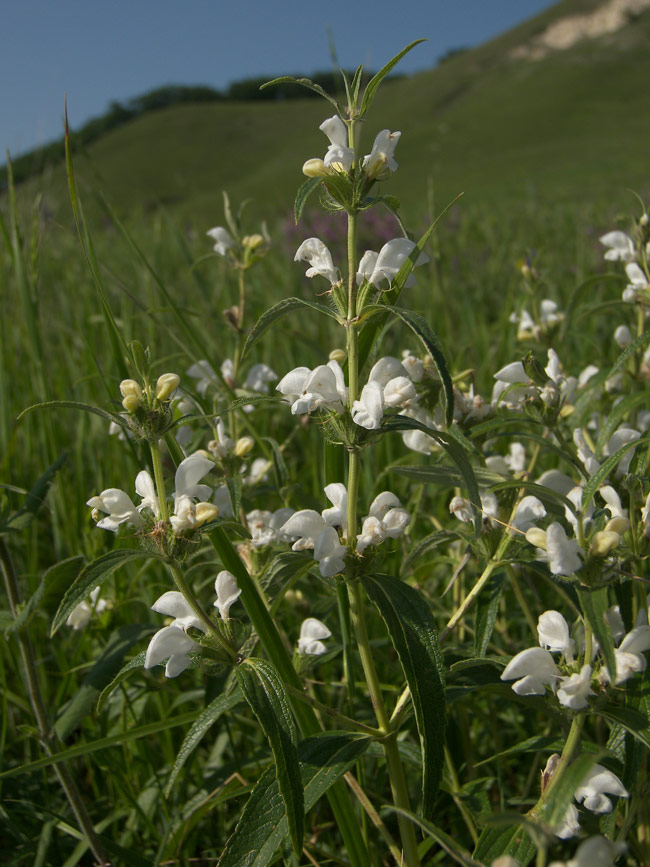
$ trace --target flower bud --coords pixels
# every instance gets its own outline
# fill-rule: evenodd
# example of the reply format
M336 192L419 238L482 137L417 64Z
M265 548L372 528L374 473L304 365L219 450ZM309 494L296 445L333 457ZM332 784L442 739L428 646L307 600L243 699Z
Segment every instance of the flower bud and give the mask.
M639 221L639 225L643 227L647 227L650 223L650 218L648 214L649 213L645 213L640 217Z
M617 547L621 540L620 535L613 531L604 530L596 533L592 539L590 549L591 554L597 557L604 557Z
M129 412L135 412L141 405L141 401L139 397L134 394L129 394L125 396L122 402L123 407Z
M261 234L255 232L255 234L244 236L242 240L242 246L249 248L250 251L253 251L264 243L264 239Z
M196 506L195 513L197 526L213 520L219 515L219 508L214 504L206 502L199 502Z
M604 529L607 531L615 532L621 536L630 528L630 521L626 518L622 516L618 516L611 519L606 525Z
M177 388L180 382L180 377L174 373L166 373L159 377L156 384L156 399L162 401L167 400Z
M340 348L334 348L329 354L329 360L336 361L340 364L343 364L347 358L347 354L345 350Z
M543 530L537 527L531 527L526 532L525 537L528 542L538 548L546 550L546 531Z
M330 175L331 171L322 159L314 158L306 161L303 166L302 173L308 177L322 177Z
M125 398L129 396L136 396L140 401L143 395L142 389L139 383L132 379L126 379L121 382L119 387L122 395Z
M235 456L239 458L245 457L253 449L255 442L251 436L245 436L238 439L235 445L234 452Z

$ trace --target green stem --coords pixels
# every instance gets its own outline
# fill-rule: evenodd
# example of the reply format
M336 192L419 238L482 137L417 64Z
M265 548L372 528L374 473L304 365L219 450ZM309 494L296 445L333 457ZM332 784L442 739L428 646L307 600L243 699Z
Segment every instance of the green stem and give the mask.
M376 739L384 738L385 732L379 729L368 726L334 710L303 691L285 683L285 687L288 693L334 720L348 727L359 731Z

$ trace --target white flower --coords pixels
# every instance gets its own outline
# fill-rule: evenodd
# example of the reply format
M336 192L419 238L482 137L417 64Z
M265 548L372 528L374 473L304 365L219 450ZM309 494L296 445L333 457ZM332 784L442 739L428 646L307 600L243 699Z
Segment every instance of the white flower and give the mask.
M326 277L330 282L333 285L339 282L340 278L338 270L334 266L330 251L323 242L317 238L313 237L304 241L299 247L294 257L294 261L308 261L311 267L307 269L306 276L311 278L317 275Z
M623 291L622 297L625 302L636 302L639 293L650 289L650 285L643 270L635 263L633 262L626 265L625 271L630 282Z
M416 247L415 243L405 238L397 238L389 241L383 246L378 255L370 251L366 251L359 264L359 270L357 274L357 283L366 280L378 288L383 280L387 280L390 285L403 264L409 257ZM414 268L430 261L426 254L420 253L415 263ZM405 288L415 286L414 273L410 273L404 284Z
M606 234L599 239L601 244L608 248L604 256L605 260L614 261L633 262L635 258L635 250L633 241L624 233L620 231L613 231Z
M143 499L138 507L138 512L141 512L144 508L149 508L157 519L160 515L160 511L159 502L154 482L149 473L145 470L138 473L135 482L135 487L136 493Z
M229 611L231 606L239 597L242 591L238 586L235 576L227 570L223 570L219 572L215 581L215 590L217 598L213 605L217 607L221 618L226 622L229 618Z
M218 377L212 366L205 360L200 360L187 369L186 374L191 377L198 379L196 386L196 391L199 395L204 396L210 386L219 386L219 381Z
M212 500L219 510L219 515L223 518L233 518L232 505L229 492L226 485L222 484L215 489Z
M320 572L323 577L331 577L343 571L345 567L344 558L347 548L340 544L338 533L334 527L326 525L314 542L314 558L319 564L319 568Z
M470 501L465 498L458 496L454 496L449 505L449 511L459 520L464 523L468 523L473 521L473 509Z
M215 466L213 462L196 451L195 453L184 459L178 466L175 476L175 491L173 495L175 501L181 497L187 497L208 500L213 490L207 485L201 485L197 483Z
M234 449L234 442L226 433L224 422L221 417L217 417L215 421L216 439L209 444L209 449L217 458L222 459L228 457Z
M390 407L404 407L409 406L415 400L417 396L415 387L409 378L405 376L399 376L390 380L384 388L383 395L385 406Z
M595 836L589 838L581 843L575 853L575 857L566 862L552 861L548 867L615 867L615 861L627 848L624 843L611 841L601 836Z
M149 669L167 659L167 663L164 675L169 678L175 677L187 668L190 664L189 653L200 649L200 645L193 641L180 626L172 624L156 632L149 643L145 659L144 668Z
M512 521L512 525L517 529L524 533L539 520L546 516L546 510L542 502L536 496L528 495L523 498L517 505Z
M260 548L274 543L290 541L290 537L280 530L292 514L293 516L295 510L288 508L282 508L274 512L263 510L253 510L246 515L247 524L251 534L253 547Z
M226 256L227 250L236 246L236 244L229 232L223 227L219 226L209 230L206 234L215 240L213 250L222 256Z
M174 618L174 625L185 630L191 627L197 628L205 631L204 627L192 608L181 593L177 591L168 591L158 598L151 608L157 612Z
M580 832L579 815L578 811L574 804L569 804L566 811L560 827L555 831L555 835L561 839L569 839L575 836Z
M573 440L577 449L578 457L583 464L589 476L594 475L600 467L600 463L596 459L581 429L576 427L573 431Z
M630 330L627 325L619 325L615 330L613 336L614 340L620 348L624 349L632 343L634 339Z
M305 655L321 655L325 653L327 649L321 641L331 636L331 631L322 622L315 618L307 618L301 625L300 636L298 642L298 653Z
M244 388L263 394L268 394L269 389L267 383L272 382L278 379L277 374L267 365L263 363L257 363L251 367L244 383Z
M367 380L379 383L384 389L390 381L397 377L408 377L408 372L402 363L396 358L392 356L384 356L377 361L371 369Z
M562 677L557 692L558 699L562 705L574 710L580 710L588 707L587 697L595 694L591 688L591 683L592 667L587 664L582 666L580 673L575 673L569 676Z
M577 540L569 540L563 527L558 523L552 523L546 530L546 552L551 574L569 576L582 567L582 562L577 553L581 550Z
M406 447L421 454L429 455L436 446L436 441L424 432L420 430L407 430L402 433L402 439ZM417 406L410 407L400 412L399 415L411 418L423 425L435 430L436 426L432 415L424 407Z
M325 365L320 365L312 371L305 367L296 368L285 375L275 388L292 401L291 414L304 414L320 408L334 411L341 415L347 399L348 392L345 383L343 371L338 362L332 359Z
M325 165L337 170L348 172L351 168L354 157L354 153L353 149L349 147L348 132L346 125L338 115L334 115L323 122L318 128L330 139L330 144L324 158Z
M378 545L387 538L396 538L402 535L410 522L411 517L407 510L403 509L399 500L395 495L388 491L384 491L375 498L370 506L369 515L364 518L362 524L362 532L357 537L357 552L362 553L369 545Z
M505 681L517 679L511 688L519 695L544 695L546 684L554 684L560 673L550 653L540 647L532 647L524 650L515 655L501 674L500 679Z
M111 607L111 603L106 600L97 600L101 589L99 586L93 589L90 594L90 602L84 600L77 605L71 612L66 621L66 625L72 627L75 631L86 627L90 621L93 613L99 614Z
M332 483L327 485L324 489L325 494L333 505L333 507L322 511L322 517L326 523L334 527L340 527L344 538L347 534L347 489L343 483Z
M112 531L117 532L120 524L129 522L141 527L143 522L141 516L130 498L123 490L110 488L103 491L97 496L91 497L86 504L90 507L107 513L107 517L100 519L97 523L98 527Z
M612 435L603 453L609 456L613 454L625 445L633 442L640 438L640 432L634 429L626 428L620 428ZM618 463L615 475L619 477L627 473L634 454L635 449L632 448L627 451Z
M383 390L379 382L375 381L370 381L363 387L359 399L354 401L351 412L354 423L369 430L375 430L379 429L383 417L384 407L384 399Z
M383 524L377 517L369 516L363 520L361 533L357 535L357 549L358 553L362 553L368 546L381 544L386 537L385 529Z
M406 375L410 378L412 382L420 382L424 376L424 366L422 360L410 354L409 350L404 350L402 354L403 356L402 363L407 373Z
M364 156L362 167L370 178L385 179L392 172L397 171L398 165L394 158L394 153L402 132L397 131L391 133L387 128L379 132L375 138L371 153Z
M566 620L560 612L553 610L548 610L539 616L537 625L538 637L540 646L552 652L561 652L568 663L572 663L574 659L573 653L575 644L569 635L569 628Z
M295 551L313 548L317 539L327 525L322 516L314 510L298 510L281 526L281 531L290 537L297 538L291 548Z
M618 777L610 771L598 764L594 764L574 793L574 797L579 803L583 803L585 808L597 814L610 813L613 808L612 801L605 795L610 794L622 797L629 797L629 794Z

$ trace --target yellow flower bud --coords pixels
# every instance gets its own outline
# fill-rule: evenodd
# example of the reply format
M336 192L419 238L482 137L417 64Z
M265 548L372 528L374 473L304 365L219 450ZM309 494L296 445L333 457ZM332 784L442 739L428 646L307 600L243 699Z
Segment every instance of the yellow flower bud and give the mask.
M253 449L255 442L251 436L245 436L238 439L235 445L234 452L235 456L239 458L245 457Z
M132 379L126 379L121 382L119 387L122 395L125 398L129 396L134 396L141 400L143 394L142 389L139 383Z
M621 540L620 535L613 531L604 530L596 533L592 539L590 548L591 554L597 557L604 557L617 547Z
M605 531L609 531L614 532L622 536L630 527L630 521L626 518L622 516L618 516L611 519L605 527Z
M139 397L134 394L129 394L125 396L122 402L123 407L129 412L135 412L141 405L141 401Z
M245 236L242 240L242 245L249 248L250 251L254 250L260 246L264 243L264 239L262 235L258 233L253 234Z
M167 400L177 388L180 382L180 377L174 373L165 373L158 378L156 385L156 399L162 401Z
M199 502L196 506L195 513L197 525L201 525L207 522L215 520L219 513L219 508L214 504L206 502Z
M341 364L346 360L347 356L346 351L340 348L337 348L332 350L329 354L329 360L334 360Z
M308 177L323 177L332 174L330 168L326 165L322 159L314 158L306 161L303 166L302 173Z
M536 547L546 550L546 531L543 530L537 527L532 527L527 530L525 536L527 541Z

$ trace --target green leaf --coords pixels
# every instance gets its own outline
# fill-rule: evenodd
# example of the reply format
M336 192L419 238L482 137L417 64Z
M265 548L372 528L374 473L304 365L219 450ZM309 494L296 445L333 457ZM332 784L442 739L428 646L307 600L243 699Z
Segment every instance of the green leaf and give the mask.
M359 115L360 118L367 112L371 105L377 90L382 81L386 76L405 55L417 45L426 40L424 39L418 39L409 44L382 67L369 82L364 90Z
M474 643L474 652L476 657L484 657L495 625L505 577L503 573L495 573L491 577L489 582L479 595L476 604Z
M227 843L218 867L264 867L272 861L275 851L288 834L287 814L273 769L270 768L260 777L245 806L235 830ZM304 797L305 811L311 809L336 781L340 779L360 758L369 746L371 739L347 733L326 733L303 740L299 745L298 752Z
M488 865L502 855L510 855L517 860L522 867L526 867L536 854L536 845L524 829L523 823L519 821L522 817L510 817L508 826L504 828L499 826L489 826L483 829L473 854L476 859ZM505 813L502 818L506 819Z
M150 552L139 549L119 549L107 553L86 566L66 593L55 615L51 629L51 636L55 634L75 607L86 598L95 587L100 585L124 563L137 559L150 558L164 559Z
M124 665L110 683L104 687L97 701L97 713L100 714L103 710L108 699L118 685L128 678L128 676L135 670L142 671L146 657L146 651L141 651Z
M35 404L26 408L18 416L19 420L36 409L67 408L79 410L95 414L124 428L129 428L128 422L120 415L111 413L97 407L77 401L56 400Z
M262 90L279 83L293 83L313 91L317 93L331 103L334 107L339 115L343 115L341 109L336 101L319 85L307 78L296 78L292 76L282 76L269 81L260 86L260 90Z
M595 444L595 455L600 456L604 447L619 426L622 419L629 413L633 412L640 406L650 403L650 393L644 389L644 391L622 397L612 406L602 426Z
M59 562L45 571L37 589L22 608L10 627L7 631L8 634L22 628L36 610L41 610L51 614L58 605L65 592L73 581L77 577L85 559L81 554Z
M65 741L93 709L101 692L120 669L124 656L137 641L154 631L152 626L145 624L126 624L113 632L100 656L95 662L79 688L57 718L54 728L60 740Z
M242 359L252 346L271 325L278 319L301 308L306 307L325 314L339 322L339 318L332 308L320 303L294 297L290 297L283 300L262 314L253 328L248 335L242 351Z
M43 503L56 474L66 460L68 453L66 452L57 459L45 472L27 494L25 501L17 511L11 515L5 525L0 527L0 533L10 531L16 531L24 529L32 520Z
M459 536L458 532L445 530L436 530L419 541L419 543L412 548L403 563L403 568L406 572L419 557L433 550L442 544L457 540Z
M236 689L230 695L222 694L216 697L205 709L194 723L186 735L177 755L168 781L165 787L165 796L169 797L172 788L179 774L189 757L194 751L205 734L222 715L233 708L242 701L243 697L240 690Z
M616 660L614 652L614 641L611 629L603 618L609 606L607 586L594 589L578 585L577 590L583 612L599 644L613 683L616 677Z
M561 752L565 744L565 739L551 736L539 735L527 739L513 746L499 752L488 758L474 764L473 767L477 768L494 761L499 761L505 758L525 752Z
M273 752L277 781L286 810L290 835L294 851L299 855L302 850L304 809L303 788L300 775L297 747L297 733L284 687L273 665L264 659L248 658L235 669L238 682L246 700L256 716Z
M637 740L650 749L650 722L647 711L649 686L647 676L644 675L643 686L644 693L640 696L645 705L645 710L641 703L638 710L631 704L627 707L623 707L613 704L607 704L603 706L598 706L597 711L599 715L608 720L622 726ZM634 684L627 690L633 694L638 690Z
M607 375L608 379L625 367L628 360L638 351L647 345L650 341L650 331L642 334L626 347L619 356Z
M429 836L436 841L441 848L457 863L469 867L483 867L482 863L475 860L468 851L462 848L453 838L429 821L407 810L386 804L383 809L398 813L406 817L416 824Z
M454 402L453 384L439 339L426 320L418 314L404 309L386 305L386 309L402 320L420 339L426 350L431 356L442 383L443 404L445 409L446 424L451 425L453 420Z
M379 610L401 663L411 694L420 741L423 768L422 789L423 802L422 811L425 817L431 815L441 778L444 750L446 719L444 673L436 626L429 607L416 589L390 575L367 575L362 578L363 585L369 597Z
M275 439L271 437L263 437L263 440L270 445L273 455L274 470L277 489L281 490L290 484L290 477L281 448Z
M584 513L598 489L617 465L625 454L632 449L647 444L650 440L650 436L646 435L638 439L631 442L627 443L606 459L598 470L587 482L584 488L582 500L582 508Z
M239 517L240 513L242 490L243 483L240 475L234 476L228 475L225 480L229 496L232 512L235 517Z
M425 484L430 483L439 485L443 484L453 487L463 484L463 476L456 468L440 464L435 465L420 465L392 466L387 468L387 472L394 472L418 480ZM499 484L505 481L502 475L483 467L477 466L472 466L472 470L476 480L483 487ZM534 486L545 491L548 490L542 486ZM522 485L520 481L512 484Z
M297 193L294 204L295 223L298 224L305 205L310 195L322 184L324 177L312 177L302 184Z

